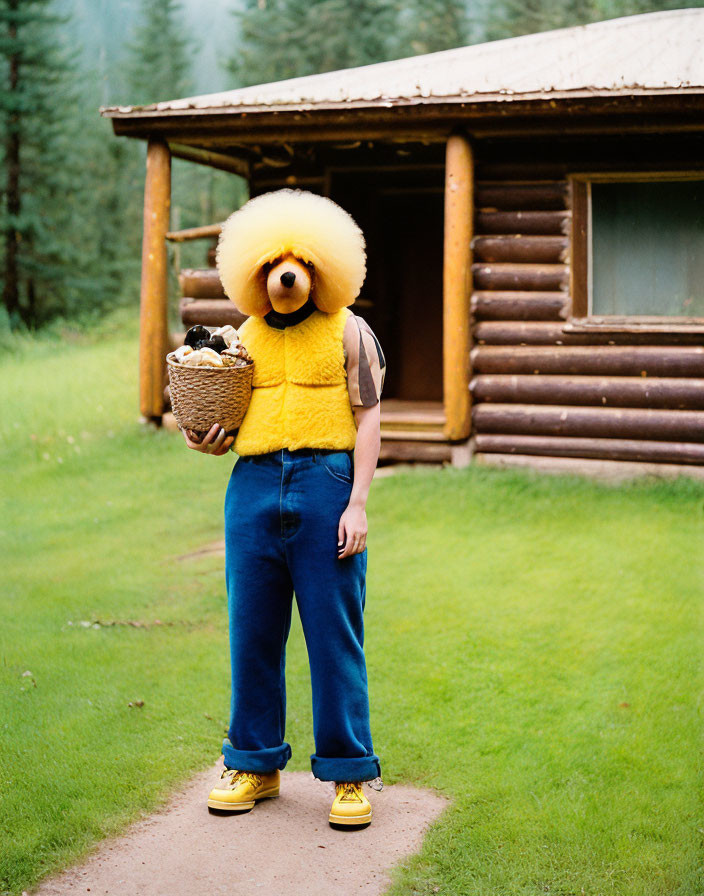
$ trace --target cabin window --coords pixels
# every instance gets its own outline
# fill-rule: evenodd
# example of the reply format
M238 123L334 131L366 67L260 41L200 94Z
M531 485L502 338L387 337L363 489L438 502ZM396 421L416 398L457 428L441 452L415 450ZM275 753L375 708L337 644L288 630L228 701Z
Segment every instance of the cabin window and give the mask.
M661 328L670 325L676 329L684 325L704 326L704 179L704 174L698 178L659 178L622 180L582 177L573 179L573 221L572 270L573 324L617 326L619 322Z

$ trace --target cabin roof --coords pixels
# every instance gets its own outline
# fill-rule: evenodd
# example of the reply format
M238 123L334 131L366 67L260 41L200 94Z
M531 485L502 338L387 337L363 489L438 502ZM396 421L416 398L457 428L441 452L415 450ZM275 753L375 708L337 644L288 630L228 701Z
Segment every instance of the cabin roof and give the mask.
M113 118L166 117L187 112L205 113L367 108L454 102L508 101L534 98L704 91L704 9L696 8L644 14L502 40L364 66L301 77L222 92L149 104L101 107L101 114Z

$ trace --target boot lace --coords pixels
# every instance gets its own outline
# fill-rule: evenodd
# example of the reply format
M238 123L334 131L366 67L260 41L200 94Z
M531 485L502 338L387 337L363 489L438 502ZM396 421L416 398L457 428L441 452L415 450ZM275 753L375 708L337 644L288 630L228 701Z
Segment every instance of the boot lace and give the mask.
M230 779L229 783L233 788L245 781L249 783L254 787L259 787L262 783L262 778L257 774L234 769L224 769L221 775L221 779L229 777Z
M361 785L355 782L339 782L337 786L341 791L341 796L340 797L341 801L362 801Z

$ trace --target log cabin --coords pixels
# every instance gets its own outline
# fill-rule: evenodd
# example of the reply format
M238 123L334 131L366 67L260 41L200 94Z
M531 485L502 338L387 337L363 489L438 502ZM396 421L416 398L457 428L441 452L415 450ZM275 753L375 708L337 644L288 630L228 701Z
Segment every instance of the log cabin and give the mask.
M386 352L388 368L382 407L382 458L453 463L607 462L694 470L704 465L704 9L683 9L629 17L223 92L138 106L103 107L116 135L147 140L141 297L140 406L142 415L159 423L168 409L164 353L183 336L167 332L167 240L211 239L220 232L217 221L175 234L169 231L170 163L172 156L231 172L247 179L251 196L289 185L320 192L347 208L366 233L368 277L353 310L369 321ZM242 322L223 292L212 265L180 272L182 324Z

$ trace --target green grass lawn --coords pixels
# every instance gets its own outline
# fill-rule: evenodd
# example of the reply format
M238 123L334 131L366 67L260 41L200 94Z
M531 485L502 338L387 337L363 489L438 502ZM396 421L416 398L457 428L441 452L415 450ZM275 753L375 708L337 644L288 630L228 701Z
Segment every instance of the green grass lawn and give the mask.
M544 478L524 472L422 469L375 481L368 507L370 525L366 641L374 740L386 781L438 788L452 805L428 834L422 852L398 870L392 893L401 894L691 896L702 895L702 653L704 586L704 485L688 481L605 486L569 477ZM229 718L229 671L223 558L177 559L221 537L224 491L235 457L212 458L188 451L178 435L146 429L138 423L136 328L122 317L90 337L59 333L55 339L23 340L13 356L0 361L0 459L2 474L0 629L0 893L19 894L46 873L76 860L101 838L166 801L173 787L217 759ZM288 739L295 751L289 769L308 769L313 750L308 671L300 625L294 623L288 655Z

